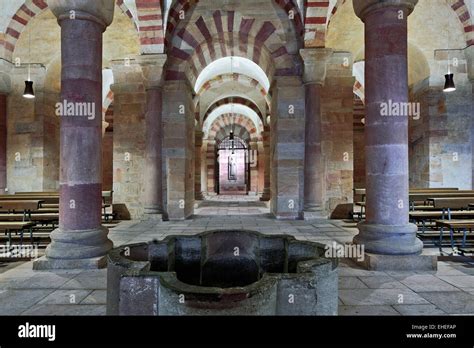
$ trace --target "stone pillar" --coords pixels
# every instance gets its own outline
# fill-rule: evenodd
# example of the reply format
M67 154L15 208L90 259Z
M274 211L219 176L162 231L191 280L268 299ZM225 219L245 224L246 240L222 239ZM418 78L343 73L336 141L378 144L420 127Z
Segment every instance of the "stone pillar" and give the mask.
M11 65L6 61L0 61L0 194L7 194L7 136L8 132L7 129L8 125L7 120L7 105L8 95L11 90L11 82L10 75Z
M249 151L247 159L248 165L250 171L249 179L250 177L249 195L255 196L258 192L258 146L257 142L250 142L249 147Z
M333 53L331 49L302 49L300 52L304 62L304 69L303 80L305 84L305 149L304 172L304 211L303 215L305 219L323 218L327 217L325 204L324 189L325 179L325 165L321 148L322 138L321 89L324 84L326 73L326 68L327 62Z
M164 189L165 215L170 220L184 220L193 214L195 197L194 192L194 179L195 127L194 106L189 85L183 81L167 81L164 86L163 109L163 149L164 171L163 175L165 182Z
M163 67L166 61L166 55L147 55L140 57L139 62L142 68L145 84L146 93L145 134L146 148L145 153L144 194L144 218L147 220L161 220L163 211L162 178L162 142L163 138L162 131L162 87Z
M258 141L257 145L258 151L257 163L258 169L257 167L258 177L258 188L257 193L259 196L263 195L263 192L265 180L265 163L264 148L263 141Z
M269 201L271 197L271 189L270 185L271 171L270 151L271 147L271 139L270 126L265 124L262 134L263 141L263 145L264 177L264 182L263 191L262 195L260 199L262 201Z
M203 138L204 132L197 130L195 132L195 200L203 200L204 198L202 190L201 181L201 174L202 158Z
M216 175L216 140L209 140L207 143L206 161L207 179L207 194L212 196L216 195L216 186L217 182Z
M300 219L302 216L304 196L304 141L305 127L304 122L305 116L304 87L300 76L290 76L286 77L279 77L274 83L272 90L271 145L271 197L270 210L277 219Z
M113 20L114 0L91 0L75 1L51 0L47 2L61 27L61 52L62 56L61 101L65 103L84 103L89 107L95 107L95 115L62 114L60 132L60 207L59 228L51 233L51 243L46 250L46 256L35 263L34 269L81 268L98 268L106 265L105 255L112 247L112 242L107 238L108 230L101 225L102 218L101 169L102 143L102 34Z
M6 192L5 190L7 187L7 152L7 95L3 93L0 93L0 194L5 194Z
M354 239L354 243L365 247L365 265L373 269L396 269L433 268L433 260L409 256L421 254L423 243L416 237L417 227L409 223L408 178L408 116L382 117L381 108L385 103L408 103L407 34L407 18L414 8L418 0L354 0L354 10L365 24L365 61L366 121L365 129L366 169L366 221L359 224L359 233Z
M474 44L465 49L465 53L467 62L467 68L468 78L471 84L472 88L471 109L471 115L474 115ZM472 168L472 187L474 190L474 117L471 116L471 146Z

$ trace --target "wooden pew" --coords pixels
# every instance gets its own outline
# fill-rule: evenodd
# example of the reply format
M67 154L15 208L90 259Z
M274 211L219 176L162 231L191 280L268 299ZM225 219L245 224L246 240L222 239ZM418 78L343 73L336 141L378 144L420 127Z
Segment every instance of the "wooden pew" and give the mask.
M0 200L0 212L28 212L35 211L39 209L41 204L44 201L40 200Z
M23 242L23 233L25 230L29 230L31 242L33 243L33 240L32 229L35 224L34 222L23 222L25 221L19 222L2 222L4 221L0 222L0 230L3 230L8 237L8 241L9 245L11 245L12 239L11 235L12 231L16 232L16 233L20 232L21 241L21 245Z
M437 209L468 209L470 204L474 202L474 196L470 197L446 197L428 198L427 200L431 205Z
M454 247L455 249L454 242L454 234L456 230L463 232L462 247L461 251L465 253L466 252L473 252L466 249L467 231L471 232L474 227L474 220L436 220L436 226L440 228L440 252L442 248L441 241L443 237L443 232L444 228L449 229L450 234L451 246L454 251Z

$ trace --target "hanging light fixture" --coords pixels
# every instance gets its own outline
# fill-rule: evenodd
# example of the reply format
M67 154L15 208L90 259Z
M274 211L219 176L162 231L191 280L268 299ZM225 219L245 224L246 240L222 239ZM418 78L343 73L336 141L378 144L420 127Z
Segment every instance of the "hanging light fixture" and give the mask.
M445 75L445 85L443 91L448 93L451 92L456 91L456 89L454 81L454 75L453 73L449 73Z
M448 44L447 44L448 64L448 72L445 76L445 83L443 91L447 93L455 91L456 89L454 81L454 75L451 71L450 65L449 46L449 31L447 31Z
M24 98L31 99L35 98L35 96L33 86L33 81L31 81L31 63L28 63L28 78L25 82L25 87L23 95ZM29 51L29 59L31 62L31 44L30 31L28 31Z

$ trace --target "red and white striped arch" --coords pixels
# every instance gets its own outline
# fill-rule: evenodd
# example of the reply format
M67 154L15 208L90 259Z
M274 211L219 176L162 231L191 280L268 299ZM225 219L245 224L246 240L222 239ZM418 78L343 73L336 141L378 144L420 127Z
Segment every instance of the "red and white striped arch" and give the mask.
M462 24L465 33L467 46L474 45L474 25L472 17L469 11L469 9L466 5L464 0L446 0L449 6L456 12L457 16Z
M305 47L325 47L326 33L331 17L335 14L337 10L347 0L307 0L305 4L306 15L305 16L305 28L304 39Z
M135 0L136 2L138 21L139 36L142 54L158 54L164 52L164 22L162 5L160 0Z
M214 88L218 88L228 83L232 83L234 82L250 88L256 90L258 94L262 96L265 100L268 108L271 109L271 96L260 83L256 80L252 78L245 75L239 74L226 74L217 76L211 80L208 80L196 94L196 100L195 104L196 106L200 96L207 91Z
M209 114L215 109L223 105L231 103L243 105L248 107L251 109L258 115L262 122L265 122L262 114L260 110L256 104L250 100L246 98L240 97L227 97L219 100L210 106L206 112L206 116L204 117L203 122L204 122Z
M185 19L187 14L200 0L175 0L172 5L169 11L165 39L166 47L171 42L176 29L181 21ZM298 7L293 0L274 0L287 14L290 19L294 22L296 32L300 35L302 35L304 31L303 19Z
M205 134L209 140L222 140L226 138L232 129L234 134L234 135L246 141L257 141L261 140L261 135L258 134L257 127L250 118L243 115L237 114L223 114L216 118L207 131L205 129Z
M3 42L0 42L4 47L4 59L11 61L12 59L16 44L22 32L29 22L37 15L45 11L48 7L46 0L26 0L23 4L13 16L5 32ZM131 12L123 2L123 0L117 0L117 4L122 11L130 18L134 21L135 27L138 28Z
M274 24L269 21L262 21L251 18L243 18L232 11L217 11L211 16L205 18L201 16L193 23L189 23L186 27L177 29L172 39L168 44L168 54L171 59L166 74L166 80L187 80L193 85L202 70L211 63L220 58L230 56L237 56L249 59L261 67L271 81L274 75L284 76L300 74L293 58L289 53L288 43L282 42Z

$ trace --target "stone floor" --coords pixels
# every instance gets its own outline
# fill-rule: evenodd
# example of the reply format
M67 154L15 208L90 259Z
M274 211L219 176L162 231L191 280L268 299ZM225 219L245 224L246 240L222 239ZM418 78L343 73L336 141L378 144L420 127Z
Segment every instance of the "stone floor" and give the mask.
M438 262L438 272L385 272L364 270L342 263L339 272L339 315L442 315L467 314L474 315L474 260L461 262L445 261ZM32 262L24 262L0 267L0 315L104 315L106 296L106 270L81 271L62 271L46 272L32 271ZM354 224L341 221L277 221L266 214L252 215L253 211L263 209L260 202L240 202L236 207L234 202L206 202L196 210L197 214L192 220L158 223L154 222L124 221L110 231L110 237L116 245L161 239L170 234L193 234L204 231L221 228L232 229L249 229L269 234L290 234L299 239L330 243L334 241L341 243L350 242L357 231ZM438 249L428 249L428 253L439 253Z

